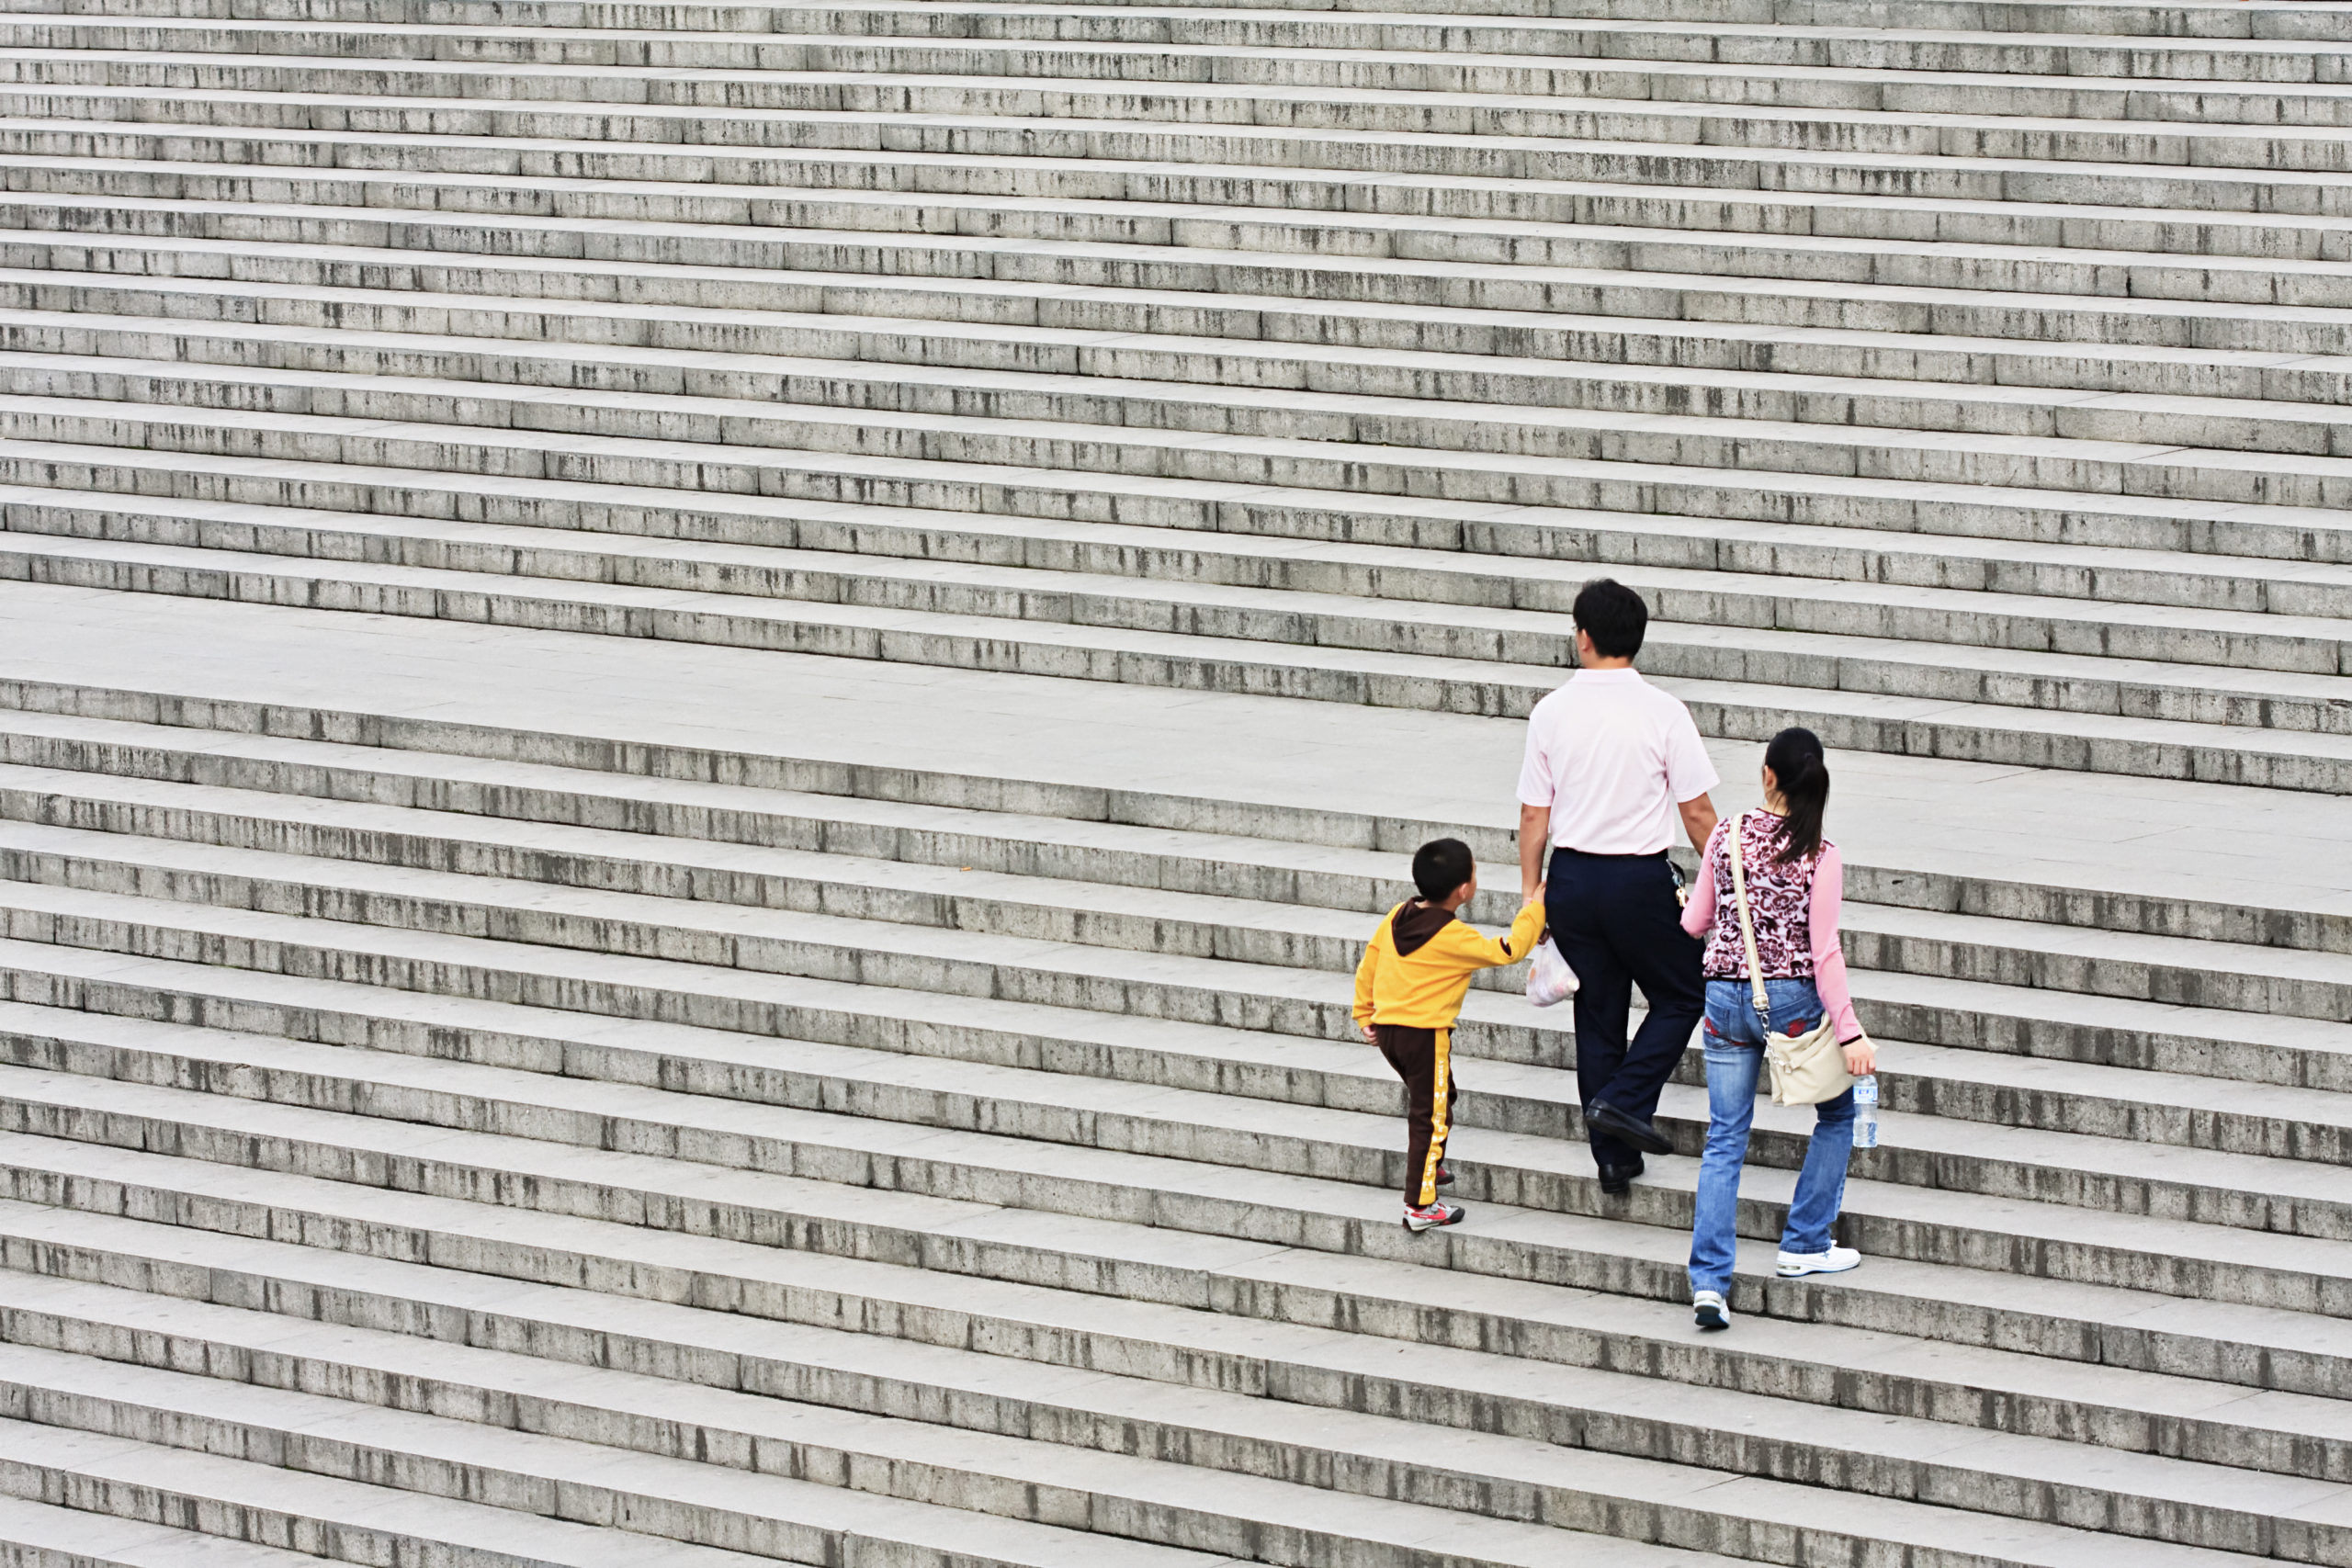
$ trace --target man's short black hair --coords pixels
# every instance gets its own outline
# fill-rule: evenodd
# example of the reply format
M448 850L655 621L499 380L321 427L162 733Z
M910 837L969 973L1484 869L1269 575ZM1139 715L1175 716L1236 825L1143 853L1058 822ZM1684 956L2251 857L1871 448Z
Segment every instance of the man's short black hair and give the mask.
M1412 863L1413 882L1423 898L1434 902L1447 897L1471 879L1476 864L1470 847L1458 839L1446 838L1427 842L1417 851Z
M1577 628L1589 636L1595 653L1605 658L1634 658L1643 646L1648 616L1646 606L1640 594L1611 579L1601 579L1586 583L1575 600L1572 613Z

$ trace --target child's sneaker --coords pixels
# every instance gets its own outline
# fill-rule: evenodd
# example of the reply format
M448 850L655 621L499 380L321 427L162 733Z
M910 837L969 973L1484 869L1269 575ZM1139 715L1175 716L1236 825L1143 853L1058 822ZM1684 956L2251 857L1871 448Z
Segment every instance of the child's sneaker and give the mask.
M1433 1183L1440 1188L1452 1187L1454 1183L1454 1177L1448 1166L1441 1163L1437 1169Z
M1403 1224L1409 1232L1419 1233L1434 1228L1456 1224L1465 1217L1466 1210L1460 1205L1441 1201L1426 1207L1406 1207Z
M1862 1257L1857 1249L1834 1245L1818 1254L1797 1254L1782 1251L1778 1254L1776 1271L1781 1278L1793 1278L1821 1273L1833 1273L1849 1270L1859 1266Z
M1730 1325L1730 1315L1724 1296L1720 1292L1700 1291L1693 1293L1694 1323L1701 1331L1713 1331L1726 1329Z

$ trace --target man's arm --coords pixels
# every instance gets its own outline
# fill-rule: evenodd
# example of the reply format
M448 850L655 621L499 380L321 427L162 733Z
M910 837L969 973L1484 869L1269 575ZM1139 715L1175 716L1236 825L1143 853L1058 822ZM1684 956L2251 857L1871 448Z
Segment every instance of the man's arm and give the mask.
M1521 805L1520 812L1519 844L1523 899L1531 897L1544 879L1544 857L1548 845L1551 807Z
M1718 816L1708 794L1703 793L1679 805L1679 810L1683 826L1692 848L1703 857L1707 842L1718 821Z

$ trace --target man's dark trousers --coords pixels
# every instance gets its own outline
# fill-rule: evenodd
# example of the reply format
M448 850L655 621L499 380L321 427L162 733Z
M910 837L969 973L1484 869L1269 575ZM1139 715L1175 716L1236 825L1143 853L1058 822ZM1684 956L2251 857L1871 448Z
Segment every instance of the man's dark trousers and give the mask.
M1552 938L1579 980L1575 1004L1580 1100L1588 1107L1601 1100L1639 1119L1649 1120L1705 1009L1701 942L1682 931L1671 868L1664 852L1636 856L1589 855L1565 849L1554 851L1547 880L1546 916ZM1603 1167L1632 1166L1640 1154L1613 1137L1593 1139L1595 1160ZM1628 1046L1627 1029L1634 985L1641 987L1648 1014Z

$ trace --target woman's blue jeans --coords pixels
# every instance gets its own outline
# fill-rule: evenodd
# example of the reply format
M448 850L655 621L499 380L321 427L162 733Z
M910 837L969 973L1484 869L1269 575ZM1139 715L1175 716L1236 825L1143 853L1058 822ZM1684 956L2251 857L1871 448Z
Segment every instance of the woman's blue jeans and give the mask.
M1763 1061L1763 1032L1747 982L1710 979L1708 985L1703 1038L1711 1120L1698 1180L1690 1274L1692 1291L1727 1292L1734 1270L1739 1179L1747 1147ZM1853 1134L1854 1105L1850 1089L1820 1106L1780 1247L1792 1254L1819 1254L1831 1247L1831 1230L1841 1204ZM1813 981L1790 977L1765 982L1774 1031L1800 1033L1823 1014Z

